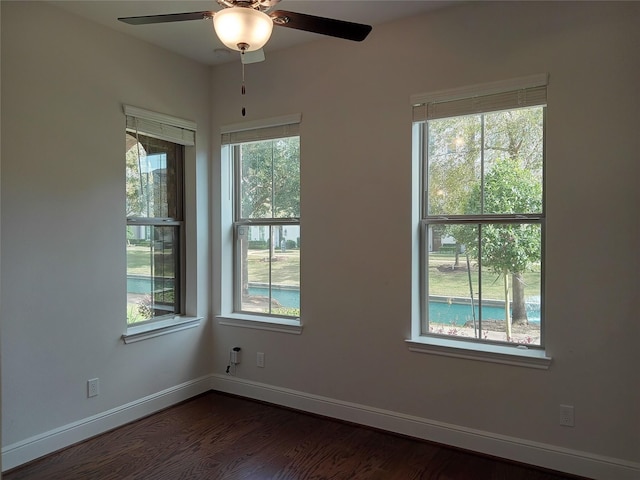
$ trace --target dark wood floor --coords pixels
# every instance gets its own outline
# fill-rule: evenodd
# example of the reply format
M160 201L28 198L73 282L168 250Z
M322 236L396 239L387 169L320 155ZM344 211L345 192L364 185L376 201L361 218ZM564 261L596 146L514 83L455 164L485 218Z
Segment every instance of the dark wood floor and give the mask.
M2 477L6 480L30 479L35 480L139 479L144 480L212 479L359 479L392 480L424 479L435 480L565 480L573 477L488 458L421 441L406 438L219 393L211 392L8 472Z

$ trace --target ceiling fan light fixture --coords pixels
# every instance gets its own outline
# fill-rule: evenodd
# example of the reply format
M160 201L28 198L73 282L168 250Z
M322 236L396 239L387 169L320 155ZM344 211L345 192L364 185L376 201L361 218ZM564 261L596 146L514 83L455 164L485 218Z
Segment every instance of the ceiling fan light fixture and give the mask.
M270 38L273 26L273 21L268 15L258 10L248 7L243 7L235 6L216 12L213 18L214 29L221 42L230 49L237 50L253 51L262 48Z

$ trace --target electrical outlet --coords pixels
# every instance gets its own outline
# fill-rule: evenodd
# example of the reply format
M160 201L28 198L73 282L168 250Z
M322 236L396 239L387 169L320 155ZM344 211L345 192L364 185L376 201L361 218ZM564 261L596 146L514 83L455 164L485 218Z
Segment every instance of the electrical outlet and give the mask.
M574 406L570 405L560 405L560 425L565 426L574 427Z
M97 396L99 393L99 380L98 378L94 378L87 381L87 394L88 398Z
M265 356L264 352L257 352L256 361L256 363L257 367L264 368L265 366Z

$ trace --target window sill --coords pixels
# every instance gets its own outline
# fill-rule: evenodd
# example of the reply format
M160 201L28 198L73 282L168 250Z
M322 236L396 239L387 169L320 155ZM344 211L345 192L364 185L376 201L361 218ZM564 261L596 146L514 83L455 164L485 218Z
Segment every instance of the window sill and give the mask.
M413 352L423 353L496 363L539 369L548 369L553 359L547 356L545 350L531 349L523 345L516 346L498 345L475 343L449 339L429 337L419 337L419 339L406 340L409 350Z
M291 319L268 317L257 315L241 314L231 313L217 316L220 325L265 330L283 333L294 334L302 334L302 325L299 319Z
M192 317L182 316L141 325L128 327L126 333L122 334L122 339L125 344L133 343L163 335L172 333L199 326L203 317Z

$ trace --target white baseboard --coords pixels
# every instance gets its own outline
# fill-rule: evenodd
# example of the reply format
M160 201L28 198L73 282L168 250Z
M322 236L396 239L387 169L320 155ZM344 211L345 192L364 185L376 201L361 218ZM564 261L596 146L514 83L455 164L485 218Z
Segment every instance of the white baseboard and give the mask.
M112 409L29 438L2 448L2 467L3 471L11 469L30 461L125 424L142 418L157 411L211 390L211 377L209 375L175 386Z
M7 446L2 449L2 469L8 470L35 459L148 415L212 389L316 414L485 454L599 480L637 480L640 476L640 464L623 460L468 428L367 406L245 380L229 376L215 374L190 381L90 417L72 423Z
M489 455L598 480L636 480L640 478L640 463L636 463L556 446L459 426L338 400L245 380L236 377L214 374L211 379L214 390L233 394L375 428Z

